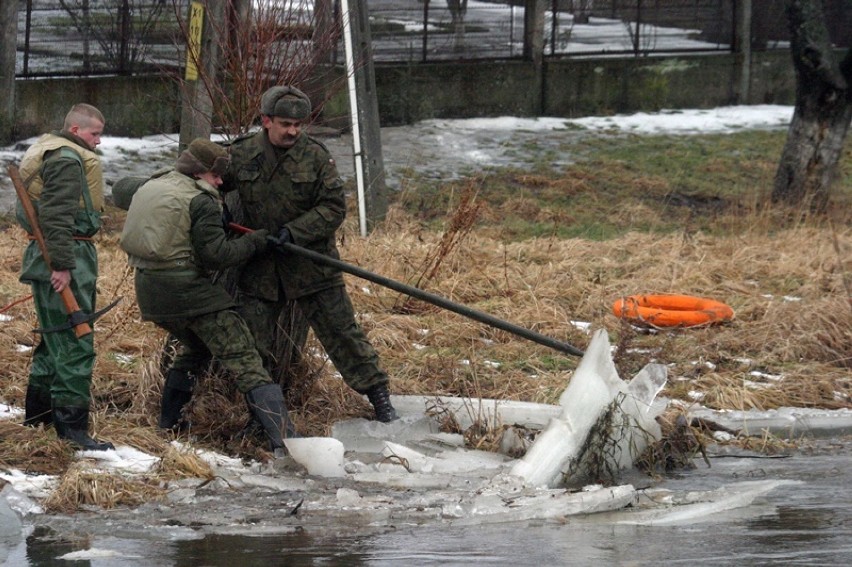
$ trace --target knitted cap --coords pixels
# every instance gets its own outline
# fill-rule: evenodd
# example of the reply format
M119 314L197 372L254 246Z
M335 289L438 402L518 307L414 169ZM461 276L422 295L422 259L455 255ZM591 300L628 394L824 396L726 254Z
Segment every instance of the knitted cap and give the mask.
M309 117L311 112L311 103L309 98L305 93L294 87L288 86L275 86L267 90L261 97L261 114L269 116L274 116L296 120L303 120Z
M175 167L179 172L188 175L210 172L221 176L226 172L230 162L229 152L223 147L205 138L196 138L189 144L188 148L181 153L177 160Z

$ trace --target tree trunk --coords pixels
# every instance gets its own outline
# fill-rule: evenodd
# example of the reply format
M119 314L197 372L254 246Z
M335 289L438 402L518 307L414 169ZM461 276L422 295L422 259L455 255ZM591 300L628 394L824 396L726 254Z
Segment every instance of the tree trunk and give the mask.
M15 121L15 100L16 86L15 82L16 62L17 30L18 12L19 4L15 2L8 2L4 1L0 10L0 144L12 143Z
M852 49L848 50L842 62L838 62L829 40L828 32L819 0L786 0L786 11L791 34L791 51L797 79L797 89L795 110L774 182L772 201L797 206L808 206L811 210L819 212L827 210L831 185L852 117Z

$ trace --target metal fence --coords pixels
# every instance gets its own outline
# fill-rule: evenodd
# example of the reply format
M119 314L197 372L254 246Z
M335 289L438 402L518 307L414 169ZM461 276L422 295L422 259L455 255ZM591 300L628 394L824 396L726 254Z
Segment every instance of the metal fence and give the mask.
M592 1L550 0L544 16L544 56L578 56L620 54L650 54L677 51L726 51L731 49L731 21L733 16L729 2L714 0L705 3L713 7L705 10L695 10L696 0L658 2ZM525 10L522 1L496 0L483 1L429 0L402 2L375 0L370 4L374 56L377 61L416 61L423 62L453 59L501 59L522 57L524 52L524 30Z
M16 75L22 76L52 76L114 74L130 74L179 64L184 42L172 0L26 0L21 3L18 20Z
M129 74L179 68L184 60L184 36L179 22L187 13L189 0L20 0L16 75L25 76L89 75L110 73ZM576 57L610 55L649 56L682 52L721 52L733 50L737 0L548 0L544 28L544 57ZM373 52L375 61L420 63L452 60L511 59L524 57L525 12L522 0L369 0ZM752 42L755 49L786 48L787 40L782 0L760 0L752 18ZM827 16L835 43L848 46L852 33L852 15L841 11L846 0L825 0ZM310 10L315 2L332 2L339 15L339 0L247 0L251 2L280 2L289 9ZM281 41L312 41L306 34L294 34ZM342 45L334 60L342 61Z

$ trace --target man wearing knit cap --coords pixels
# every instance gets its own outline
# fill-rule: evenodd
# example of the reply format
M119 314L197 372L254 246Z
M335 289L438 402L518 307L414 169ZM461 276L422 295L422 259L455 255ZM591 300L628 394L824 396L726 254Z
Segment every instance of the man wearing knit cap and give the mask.
M268 231L261 229L233 241L222 225L223 204L218 189L229 163L228 150L204 138L196 138L178 158L173 169L159 170L133 194L120 242L135 270L135 285L137 300L143 320L151 321L179 340L181 348L167 374L162 396L159 426L164 429L179 431L189 427L182 412L191 398L196 379L214 356L233 376L240 391L245 394L251 411L264 428L273 450L285 451L283 438L296 435L289 421L280 385L274 383L265 369L249 329L234 309L233 299L224 287L210 278L211 272L235 266L266 250Z
M345 218L346 206L343 185L333 159L323 144L303 133L302 126L311 114L310 100L302 91L290 86L274 86L262 94L260 111L263 129L256 133L236 140L231 145L232 163L224 179L224 188L238 191L245 224L254 229L266 229L279 239L334 258L340 258L335 242L335 233ZM295 301L345 382L356 391L367 396L374 408L377 421L388 422L398 418L391 403L386 372L379 365L379 357L358 323L340 271L296 255L270 250L255 256L242 268L238 283L237 301L240 311L253 333L267 369L272 370L276 363L273 346L276 324L289 299Z

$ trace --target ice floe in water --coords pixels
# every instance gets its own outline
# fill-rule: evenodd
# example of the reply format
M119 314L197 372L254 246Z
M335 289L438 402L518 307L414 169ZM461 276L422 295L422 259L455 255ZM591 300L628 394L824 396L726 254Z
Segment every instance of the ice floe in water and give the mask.
M610 473L628 472L643 449L661 435L655 419L668 404L657 396L666 382L666 366L650 363L628 382L617 376L606 332L597 330L557 405L451 397L392 396L402 419L387 424L357 418L333 424L331 437L287 439L289 455L269 463L249 463L174 442L179 451L195 451L212 469L212 479L182 479L169 482L166 501L157 503L157 517L171 516L175 524L195 523L200 513L207 533L289 533L295 522L317 525L358 520L368 525L442 523L460 525L556 519L579 514L616 514L611 521L650 525L705 521L720 512L750 506L756 499L784 482L771 480L734 484L701 492L668 495L616 482L604 487L586 480L597 476L601 465ZM56 478L31 476L17 471L0 471L0 477L10 484L3 492L4 512L22 517L43 512L32 499L45 497ZM157 458L123 445L115 451L81 454L93 469L111 474L144 475L158 465ZM463 430L480 421L505 432L500 453L467 449L463 434L442 432L436 414L450 412ZM277 503L267 522L255 504L241 504L240 495L250 495L253 503L258 494L271 494ZM243 513L251 516L250 526L240 526L240 517ZM183 538L176 528L163 537Z

